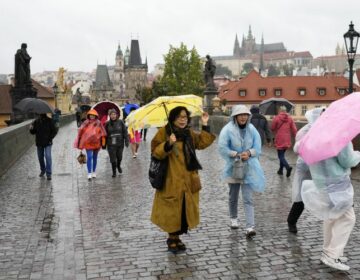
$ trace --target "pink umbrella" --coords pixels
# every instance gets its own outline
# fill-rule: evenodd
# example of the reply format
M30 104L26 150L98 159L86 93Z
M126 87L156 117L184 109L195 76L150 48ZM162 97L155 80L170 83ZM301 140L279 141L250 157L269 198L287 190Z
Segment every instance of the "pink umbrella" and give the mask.
M360 92L356 92L351 94L332 103L312 126L308 133L301 140L299 148L299 154L307 164L312 164L335 156L354 138L360 133Z

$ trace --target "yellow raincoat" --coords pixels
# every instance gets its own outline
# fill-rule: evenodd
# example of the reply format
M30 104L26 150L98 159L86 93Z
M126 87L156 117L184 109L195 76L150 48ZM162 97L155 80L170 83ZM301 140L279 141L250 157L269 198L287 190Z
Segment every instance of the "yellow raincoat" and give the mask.
M158 130L151 143L151 148L153 156L159 159L163 159L168 155L169 159L165 186L161 191L157 190L154 199L151 217L151 221L167 233L178 232L181 228L181 218L183 199L185 197L186 217L189 229L195 228L199 223L199 191L201 187L200 183L200 179L197 171L188 171L186 167L185 159L183 151L183 141L177 141L169 153L165 152L164 147L168 137L164 126ZM195 149L204 149L211 145L216 136L203 130L199 134L190 129Z

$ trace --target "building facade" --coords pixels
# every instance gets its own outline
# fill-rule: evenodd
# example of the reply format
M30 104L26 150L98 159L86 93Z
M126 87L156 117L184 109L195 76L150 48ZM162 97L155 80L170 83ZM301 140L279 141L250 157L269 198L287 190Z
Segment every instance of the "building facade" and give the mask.
M245 77L238 81L231 81L219 89L219 98L226 101L226 106L231 107L237 104L244 104L248 106L257 105L262 101L274 97L280 97L285 98L294 104L295 106L291 113L295 119L305 119L304 115L307 111L316 107L327 106L332 102L339 99L348 94L348 88L349 80L341 76L330 75L324 76L304 76L262 77L257 71L253 70ZM360 87L354 84L354 91L359 91Z
M147 75L148 71L147 58L143 64L140 53L139 40L131 40L131 45L130 52L126 52L125 66L124 64L125 82L125 93L128 98L133 101L137 101L136 92L147 86Z
M247 36L243 35L241 45L239 42L238 37L236 34L232 55L224 56L214 56L213 58L216 63L228 68L234 77L241 76L244 64L248 63L252 63L254 67L262 73L271 65L278 67L286 65L292 65L295 67L300 67L309 66L311 63L313 58L310 52L306 51L302 52L287 51L283 42L265 44L263 35L260 44L256 43L256 38L253 36L250 25Z
M97 97L97 101L104 100L104 98L122 103L126 101L133 102L137 102L136 92L147 86L148 66L146 60L143 64L140 53L139 40L132 39L130 49L127 47L124 54L122 51L119 44L115 58L115 65L111 66L102 65L96 69L96 79L93 92L93 98ZM106 67L107 75L105 72L105 66Z

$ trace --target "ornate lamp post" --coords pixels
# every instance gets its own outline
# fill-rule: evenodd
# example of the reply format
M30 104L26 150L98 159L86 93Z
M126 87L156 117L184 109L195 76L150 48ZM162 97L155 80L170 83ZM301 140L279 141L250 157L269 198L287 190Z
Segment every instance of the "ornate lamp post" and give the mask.
M353 93L353 66L355 59L358 42L360 35L359 33L355 31L354 26L354 25L351 20L351 22L349 26L349 30L343 35L345 42L348 59L349 67L349 93Z
M58 88L57 84L55 83L53 87L52 87L55 97L55 108L57 108L57 102Z

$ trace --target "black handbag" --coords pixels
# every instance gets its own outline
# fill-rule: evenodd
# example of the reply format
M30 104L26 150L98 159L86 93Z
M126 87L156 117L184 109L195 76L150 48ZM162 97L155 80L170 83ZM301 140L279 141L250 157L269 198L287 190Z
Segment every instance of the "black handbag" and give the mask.
M165 183L168 165L168 157L167 157L162 160L157 159L153 156L151 156L151 158L149 170L149 179L151 184L154 189L160 190L164 187Z

